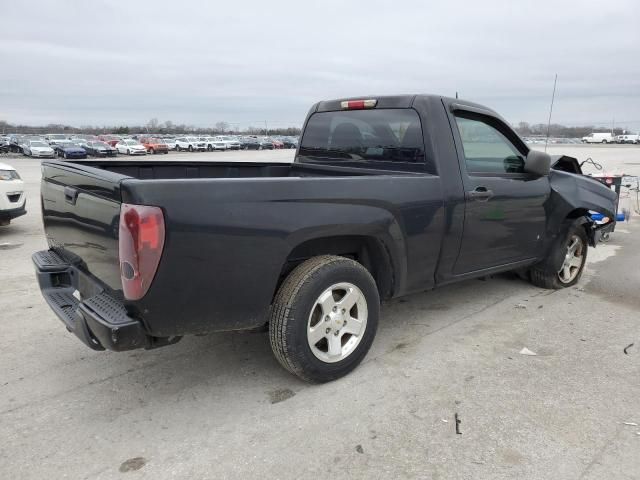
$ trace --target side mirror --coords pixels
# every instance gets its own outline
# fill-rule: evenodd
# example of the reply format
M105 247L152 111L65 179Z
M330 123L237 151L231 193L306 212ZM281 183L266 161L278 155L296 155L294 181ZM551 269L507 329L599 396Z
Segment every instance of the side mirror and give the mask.
M547 176L550 171L551 157L546 153L534 150L530 150L525 160L524 168L525 172L530 173L541 176Z

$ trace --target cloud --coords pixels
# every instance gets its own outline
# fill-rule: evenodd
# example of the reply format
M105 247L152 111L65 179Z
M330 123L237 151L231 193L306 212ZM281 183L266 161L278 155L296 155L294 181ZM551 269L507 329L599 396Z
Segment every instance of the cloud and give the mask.
M640 37L636 16L619 14L636 10L632 0L618 2L615 9L594 1L459 1L443 2L407 1L279 1L265 2L149 1L24 0L3 6L3 28L0 32L0 119L24 123L113 124L146 122L150 118L206 126L222 120L247 126L268 120L275 125L300 125L309 106L317 100L355 95L403 93L438 93L453 96L457 90L463 98L483 103L501 112L509 121L545 122L555 72L559 75L554 122L582 124L611 121L640 121L640 66L634 57Z

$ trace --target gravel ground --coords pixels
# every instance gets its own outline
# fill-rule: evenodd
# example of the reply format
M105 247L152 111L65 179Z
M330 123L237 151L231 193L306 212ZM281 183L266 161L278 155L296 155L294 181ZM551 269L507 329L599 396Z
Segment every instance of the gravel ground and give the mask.
M337 478L514 479L640 479L640 427L624 423L640 423L640 274L639 225L636 218L618 227L610 242L589 251L588 267L579 286L556 292L542 290L509 275L469 281L385 304L378 336L364 364L344 379L318 387L304 384L281 369L272 356L266 334L221 334L183 339L177 345L156 350L121 353L91 351L65 330L40 296L30 261L31 252L46 248L38 205L39 161L3 156L0 161L14 164L26 181L29 214L0 230L0 318L3 329L0 344L0 478L132 478ZM640 147L551 146L550 153L574 153L581 159L591 156L611 170L640 174ZM292 151L190 154L202 159L289 160ZM529 356L518 353L525 347L538 355Z

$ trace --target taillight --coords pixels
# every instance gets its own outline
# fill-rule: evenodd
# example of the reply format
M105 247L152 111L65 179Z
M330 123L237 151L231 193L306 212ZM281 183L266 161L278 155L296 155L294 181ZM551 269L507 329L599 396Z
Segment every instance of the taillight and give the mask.
M162 211L159 207L125 204L121 204L119 231L119 255L121 279L125 298L131 300L137 300L143 297L148 290L155 275L163 250L165 235L164 217Z
M341 101L341 109L354 110L365 109L370 108L374 108L377 104L377 99L368 99L364 100L357 100Z

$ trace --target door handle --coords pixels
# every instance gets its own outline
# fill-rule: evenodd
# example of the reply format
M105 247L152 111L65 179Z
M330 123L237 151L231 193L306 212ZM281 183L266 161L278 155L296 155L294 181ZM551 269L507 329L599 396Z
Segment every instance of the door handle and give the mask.
M65 187L64 190L65 201L71 205L75 205L77 198L78 194L78 190L75 189L70 187Z
M478 186L473 190L468 192L468 197L473 200L485 202L492 198L494 194L493 191L483 186Z

